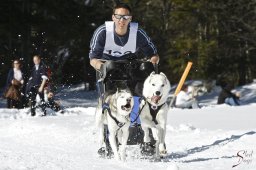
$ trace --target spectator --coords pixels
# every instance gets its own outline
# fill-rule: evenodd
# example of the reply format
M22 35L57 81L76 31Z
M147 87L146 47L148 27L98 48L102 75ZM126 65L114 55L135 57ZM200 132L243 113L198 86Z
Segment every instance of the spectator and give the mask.
M61 113L63 113L63 111L61 109L60 102L55 100L54 95L55 94L51 91L50 91L46 88L45 89L44 91L45 95L44 93L45 100L44 98L46 105L46 107L50 108L54 111L57 112L61 110Z
M240 99L239 101L240 95L239 93L233 93L231 92L234 87L233 85L229 83L230 84L224 84L222 87L221 85L222 89L222 90L219 95L218 98L217 104L222 104L224 103L232 106L236 106L240 105Z
M35 116L36 114L36 98L37 94L39 95L41 102L39 103L41 103L40 107L42 108L43 114L44 115L46 115L46 105L44 101L44 91L43 91L46 84L46 82L48 78L47 76L46 67L42 64L40 56L36 55L33 58L34 66L31 72L30 78L29 78L26 89L26 93L28 96L31 103L30 108L31 106L31 116Z
M19 60L17 59L18 60L14 60L12 66L13 68L9 71L6 84L5 92L4 96L7 100L7 108L21 108L21 94L22 96L21 90L24 83L23 74L21 70L21 64Z
M188 90L188 85L184 84L177 96L176 98L176 102L175 104L177 108L199 108L199 106L197 100L195 98L190 96Z

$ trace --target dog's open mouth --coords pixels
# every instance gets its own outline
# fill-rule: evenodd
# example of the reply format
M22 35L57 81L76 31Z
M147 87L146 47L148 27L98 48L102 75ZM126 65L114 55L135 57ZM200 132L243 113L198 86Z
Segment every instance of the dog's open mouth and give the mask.
M122 104L121 109L126 111L130 111L131 107L131 104L129 103L125 104L127 105L123 105Z
M156 104L158 104L162 96L154 95L156 96L152 96L151 99L151 101Z

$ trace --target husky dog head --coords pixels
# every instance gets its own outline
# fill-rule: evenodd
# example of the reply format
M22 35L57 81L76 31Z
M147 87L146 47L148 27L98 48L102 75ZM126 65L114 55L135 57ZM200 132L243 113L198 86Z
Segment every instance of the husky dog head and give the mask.
M129 115L134 105L134 102L133 97L130 91L128 90L117 90L117 91L114 95L115 100L116 102L116 106L117 112L121 115L125 116Z
M147 78L144 83L143 88L143 95L147 100L148 102L154 106L158 106L166 102L168 95L168 93L170 89L170 85L169 81L164 73L161 72L160 74L155 74L155 72L152 72Z

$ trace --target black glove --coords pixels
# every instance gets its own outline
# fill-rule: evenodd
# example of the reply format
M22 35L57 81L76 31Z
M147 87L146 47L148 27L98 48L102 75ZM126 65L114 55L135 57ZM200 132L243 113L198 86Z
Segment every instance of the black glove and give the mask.
M156 74L159 74L158 65L156 62L154 65L153 63L154 69Z
M115 67L115 65L113 61L109 60L105 62L106 63L101 64L100 70L99 70L100 72L101 78L105 79L103 78L105 78L108 71L114 69Z
M104 63L102 63L99 71L100 71L100 77L104 79L106 76L106 64Z
M145 62L141 63L141 64L139 69L144 72L148 75L153 71L155 71L155 66L150 62Z

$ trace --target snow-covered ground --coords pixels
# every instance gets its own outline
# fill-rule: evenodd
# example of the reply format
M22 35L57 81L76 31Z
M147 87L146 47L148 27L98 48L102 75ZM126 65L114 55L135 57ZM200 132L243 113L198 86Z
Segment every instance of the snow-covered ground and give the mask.
M148 159L143 159L140 155L139 146L128 146L127 151L127 162L118 162L113 159L106 159L100 158L97 154L98 147L96 130L94 126L94 114L96 103L96 92L85 92L82 85L69 88L65 87L61 88L56 96L61 99L61 103L66 107L64 115L60 114L51 114L50 116L42 117L38 116L34 117L29 116L29 109L23 109L19 110L13 109L4 109L4 100L0 98L0 170L46 170L111 170L115 169L126 170L173 170L178 168L181 170L256 170L256 82L236 89L241 92L243 105L238 107L232 107L225 105L215 105L217 99L218 89L214 89L212 93L200 97L200 102L204 105L208 106L192 110L171 108L168 113L168 120L166 140L168 155L166 159L160 162L153 162ZM237 165L236 167L232 168L233 165Z

